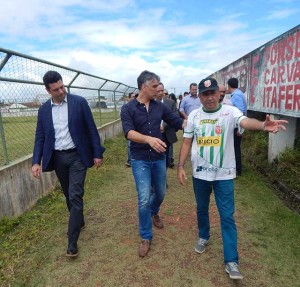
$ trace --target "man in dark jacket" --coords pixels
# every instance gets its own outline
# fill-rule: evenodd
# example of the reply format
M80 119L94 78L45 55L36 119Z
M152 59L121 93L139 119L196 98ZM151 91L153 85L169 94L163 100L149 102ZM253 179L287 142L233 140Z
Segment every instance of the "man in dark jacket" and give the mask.
M94 165L98 168L102 164L105 148L101 146L99 134L97 129L89 106L86 100L82 97L67 93L64 86L61 75L55 71L49 71L43 76L43 81L47 91L52 97L40 107L38 114L34 149L32 163L32 174L35 178L39 178L41 171L45 172L55 170L57 176L65 196L67 205L69 212L68 241L67 256L75 258L78 254L77 242L79 237L80 231L85 225L83 213L83 206L84 184L87 169Z
M173 144L178 140L176 135L176 131L175 128L169 125L164 121L163 121L161 125L161 130L163 138L163 139L167 145L166 152L166 166L171 168L174 167L174 163L173 154L171 154L171 149ZM176 102L168 98L168 92L164 87L163 83L160 83L157 89L157 95L156 99L161 102L171 110L177 114L180 115L177 111L176 104Z

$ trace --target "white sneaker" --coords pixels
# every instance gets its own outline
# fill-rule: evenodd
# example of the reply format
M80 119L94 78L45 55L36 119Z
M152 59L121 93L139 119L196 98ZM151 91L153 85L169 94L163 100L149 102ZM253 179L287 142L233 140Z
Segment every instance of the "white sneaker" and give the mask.
M241 273L239 272L238 268L238 264L235 262L229 262L226 264L225 271L230 275L228 276L232 279L236 279L240 280L244 278L243 277Z
M195 246L195 251L198 253L202 253L204 252L206 247L208 243L208 240L201 238L200 237Z

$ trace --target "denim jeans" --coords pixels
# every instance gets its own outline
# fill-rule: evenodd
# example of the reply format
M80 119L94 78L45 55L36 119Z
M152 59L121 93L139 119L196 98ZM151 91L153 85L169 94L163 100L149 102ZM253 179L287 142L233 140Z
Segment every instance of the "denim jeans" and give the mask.
M199 237L208 240L210 237L210 232L209 211L208 213L210 199L210 195L213 189L214 191L216 204L219 212L221 223L221 229L223 244L224 263L233 262L238 263L237 238L237 231L234 216L234 185L233 180L217 180L212 182L199 179L193 177L193 184L196 202L197 204L197 216Z
M161 205L164 199L166 191L166 169L165 158L161 159L163 160L149 161L136 160L132 159L131 161L133 174L135 180L138 197L138 207L139 225L140 235L142 239L152 240L152 223L151 216L158 214Z

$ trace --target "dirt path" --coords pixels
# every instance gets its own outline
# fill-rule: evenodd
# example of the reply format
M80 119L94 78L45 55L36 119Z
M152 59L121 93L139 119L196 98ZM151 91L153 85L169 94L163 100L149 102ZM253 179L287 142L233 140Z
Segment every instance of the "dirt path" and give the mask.
M273 217L271 213L273 209L281 212L282 205L258 178L253 178L252 172L248 170L242 178L236 181L236 219L239 235L240 268L245 278L240 282L232 282L224 271L223 254L218 213L212 196L210 212L211 226L211 242L204 254L196 254L193 247L197 237L195 202L192 190L190 171L188 167L188 184L183 188L177 182L175 169L168 170L168 190L161 212L165 225L163 230L154 229L154 235L149 256L143 259L139 259L137 251L139 240L137 213L137 197L131 169L124 166L126 153L126 144L122 138L109 142L106 157L106 164L102 169L89 171L86 183L85 206L86 229L82 233L79 240L79 257L74 260L66 258L65 251L67 240L66 234L67 216L66 207L62 208L53 228L39 231L40 242L28 248L26 254L22 255L22 267L15 271L17 280L12 286L86 286L90 287L115 286L176 286L180 287L191 286L212 287L243 286L247 287L252 286L268 287L273 286L300 286L299 274L300 266L296 240L289 240L290 247L283 252L279 250L282 245L276 242L276 238L282 242L293 233L299 240L300 230L296 228L300 223L294 215L287 213L291 220L296 221L291 225L271 222ZM175 145L175 154L177 154L179 145Z

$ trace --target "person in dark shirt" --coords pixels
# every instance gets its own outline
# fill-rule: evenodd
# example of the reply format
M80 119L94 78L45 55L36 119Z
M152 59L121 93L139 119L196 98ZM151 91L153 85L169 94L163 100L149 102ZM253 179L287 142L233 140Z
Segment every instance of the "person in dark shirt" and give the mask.
M167 144L166 157L166 164L167 168L172 168L175 166L174 161L173 148L173 144L178 141L176 134L176 130L172 127L170 127L167 123L163 122L161 126L162 136L163 134L163 139L166 143ZM176 95L172 94L168 95L168 90L164 89L164 86L162 82L158 87L156 100L160 101L172 110L172 111L177 113L176 102L176 96L172 101L171 95ZM167 186L168 188L168 183Z
M131 167L131 160L130 145L131 141L129 140L127 140L127 162L124 164L128 167ZM133 100L136 96L134 92L130 92L132 93L129 93L128 97L128 101L129 101Z
M42 172L55 171L65 197L67 207L69 211L68 236L68 244L66 256L71 257L78 257L78 246L77 244L81 230L85 227L85 223L83 209L84 186L87 170L93 166L100 167L103 162L103 154L105 149L101 144L100 137L90 108L85 98L68 93L63 83L62 75L55 71L47 71L43 77L43 81L47 92L49 93L50 97L39 109L38 114L31 170L33 177L39 179Z
M152 232L152 222L158 228L163 228L163 223L158 213L166 192L166 145L162 138L160 127L162 121L164 121L178 130L183 128L185 122L175 113L164 104L155 100L157 93L157 88L160 81L160 77L154 73L147 71L143 71L137 79L139 93L138 97L122 107L121 112L122 125L124 134L127 139L131 140L131 161L132 169L138 195L138 210L140 235L142 240L139 246L139 257L145 257L148 253L153 235ZM151 185L154 187L151 193Z
M238 88L238 79L236 78L230 78L227 82L228 86L228 90L231 94L231 101L232 105L236 107L246 116L247 112L247 105L245 96L243 92L239 89ZM234 147L235 151L236 167L237 176L241 176L242 174L242 157L241 150L242 134L238 132L240 131L236 128L234 134Z

